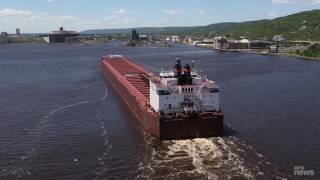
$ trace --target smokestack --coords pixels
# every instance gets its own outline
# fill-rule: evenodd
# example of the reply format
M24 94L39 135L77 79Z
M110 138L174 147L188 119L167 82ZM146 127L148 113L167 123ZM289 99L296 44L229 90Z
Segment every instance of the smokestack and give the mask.
M177 76L181 75L182 69L181 65L181 61L180 58L176 58L175 61L176 59L176 63L174 69L175 67L176 75L179 75Z

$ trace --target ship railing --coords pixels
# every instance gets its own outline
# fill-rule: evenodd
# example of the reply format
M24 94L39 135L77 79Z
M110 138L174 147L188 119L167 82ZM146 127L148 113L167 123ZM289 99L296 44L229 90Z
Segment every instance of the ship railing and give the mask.
M175 118L175 119L179 118L183 118L188 116L183 112L168 113L164 113L163 111L160 113L159 113L161 117L163 117L167 119L171 119Z
M220 109L217 110L205 111L200 112L199 115L201 117L218 116L216 115L220 116L223 115L222 110Z
M149 79L154 83L158 85L159 84L161 84L161 79L157 76L150 76Z
M168 108L163 110L162 111L161 109L160 114L162 113L165 114L169 114L181 112L184 112L184 109L182 108Z
M212 116L223 115L221 109L217 110L210 110L210 111L202 109L196 108L198 109L193 109L193 111L190 110L186 111L185 110L176 112L172 113L174 112L166 113L165 109L157 113L159 116L165 118L169 120L172 119L176 120L178 118L185 118L189 116L193 116L208 117Z
M196 113L203 110L205 110L198 106L189 106L191 107L183 106L185 107L175 108L168 108L160 111L160 114L173 114L178 113L187 114L188 112L192 112Z

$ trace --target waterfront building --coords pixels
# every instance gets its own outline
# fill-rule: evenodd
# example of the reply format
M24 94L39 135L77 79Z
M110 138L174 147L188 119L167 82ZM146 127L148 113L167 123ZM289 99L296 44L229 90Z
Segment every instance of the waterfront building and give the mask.
M51 31L49 34L49 42L52 43L65 43L67 38L72 37L79 36L79 34L77 32L73 31L67 31L62 28L64 27L60 27L59 31Z
M0 35L4 37L7 37L8 35L8 33L6 32L1 32L1 34Z
M8 38L8 33L6 32L1 32L0 37L0 44L8 43L9 39Z
M249 49L249 43L246 43L235 41L231 42L229 42L228 45L228 49Z
M229 44L227 38L225 37L215 37L214 39L213 48L216 49L227 49L229 48Z
M232 49L250 49L250 41L247 39L244 38L240 40L230 40L228 41L229 47L227 48Z
M138 34L136 30L132 30L131 40L134 41L139 41L139 32Z
M180 42L179 36L174 35L172 36L167 37L167 39L165 40L175 42Z
M142 41L148 41L148 36L146 35L139 35L139 40Z
M269 49L272 44L272 43L268 41L254 40L252 41L250 41L250 48L253 49Z

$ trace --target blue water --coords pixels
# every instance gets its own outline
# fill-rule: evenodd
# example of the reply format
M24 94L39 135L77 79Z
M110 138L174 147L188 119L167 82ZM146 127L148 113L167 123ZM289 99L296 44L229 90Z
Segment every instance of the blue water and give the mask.
M319 128L320 106L320 63L292 58L238 53L221 52L178 45L170 48L140 47L121 47L118 42L98 45L60 45L28 44L0 45L0 179L282 179L319 179L320 165L320 132ZM173 65L175 57L181 57L183 62L195 60L197 68L208 74L208 78L215 80L220 85L222 106L225 114L226 137L215 138L161 142L143 132L132 115L110 85L102 76L100 70L100 57L107 54L122 54L132 59L149 70L156 72L162 67L169 67ZM316 176L294 176L293 171L294 166L301 166L315 171Z

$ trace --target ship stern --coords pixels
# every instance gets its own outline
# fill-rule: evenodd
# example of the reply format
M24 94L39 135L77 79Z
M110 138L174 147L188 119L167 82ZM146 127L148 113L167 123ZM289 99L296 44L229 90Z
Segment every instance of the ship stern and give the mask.
M189 115L185 117L160 117L160 140L175 140L184 139L201 138L205 138L223 136L224 129L223 122L224 117L222 112L218 113L211 113L204 115Z

